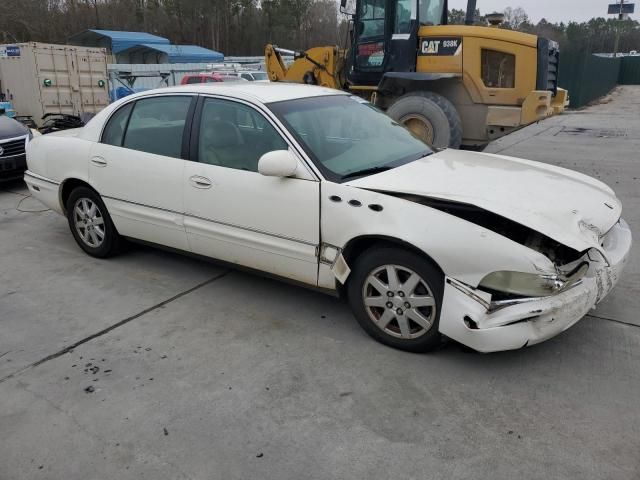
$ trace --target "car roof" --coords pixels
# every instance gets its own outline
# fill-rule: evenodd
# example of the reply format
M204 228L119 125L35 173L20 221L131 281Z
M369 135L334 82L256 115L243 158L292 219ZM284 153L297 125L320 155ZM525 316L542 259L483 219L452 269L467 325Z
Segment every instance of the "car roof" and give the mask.
M143 97L151 94L164 93L181 93L190 92L200 94L216 94L251 101L257 101L261 103L269 103L302 98L332 95L348 95L342 91L325 87L281 82L273 83L239 82L229 83L221 82L213 84L191 84L145 91L134 96Z

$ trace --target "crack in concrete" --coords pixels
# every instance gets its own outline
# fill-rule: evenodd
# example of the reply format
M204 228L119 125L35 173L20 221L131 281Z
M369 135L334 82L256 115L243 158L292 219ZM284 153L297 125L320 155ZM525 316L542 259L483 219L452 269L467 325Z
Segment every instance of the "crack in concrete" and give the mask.
M610 318L598 316L596 315L588 314L589 317L597 319L602 320L608 321L621 324L638 328L640 328L640 325L639 325L621 320Z
M224 277L232 271L227 270L195 286L159 303L145 309L114 324L100 331L86 337L52 354L26 366L4 377L0 378L0 384L25 372L42 364L68 353L79 346L114 330L152 311L162 307L188 294L220 279Z

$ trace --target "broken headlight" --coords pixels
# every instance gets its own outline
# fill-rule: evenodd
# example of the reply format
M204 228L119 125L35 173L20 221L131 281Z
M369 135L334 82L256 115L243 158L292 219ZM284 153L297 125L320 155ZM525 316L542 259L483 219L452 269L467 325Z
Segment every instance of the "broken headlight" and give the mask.
M567 283L567 279L561 275L553 274L547 275L543 275L510 271L498 271L488 275L480 282L479 287L491 291L495 291L517 296L532 297L542 297L551 295L564 289Z

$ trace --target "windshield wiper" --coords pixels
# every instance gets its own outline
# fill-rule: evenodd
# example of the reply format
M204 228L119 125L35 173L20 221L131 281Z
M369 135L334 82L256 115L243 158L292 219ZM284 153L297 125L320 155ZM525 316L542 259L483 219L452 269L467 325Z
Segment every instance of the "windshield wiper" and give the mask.
M342 176L341 179L344 180L350 178L368 175L378 173L392 169L394 167L386 166L376 166L378 167L373 167L356 171L350 172Z

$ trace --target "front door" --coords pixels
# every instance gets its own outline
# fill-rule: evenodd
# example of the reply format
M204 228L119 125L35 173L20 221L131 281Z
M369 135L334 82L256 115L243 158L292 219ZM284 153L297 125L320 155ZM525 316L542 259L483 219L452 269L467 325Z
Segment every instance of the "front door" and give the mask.
M319 183L307 171L301 161L294 178L267 177L258 173L258 160L266 152L290 148L287 143L263 114L248 104L217 98L202 98L196 112L193 128L191 151L192 162L187 162L184 171L185 226L191 250L196 253L274 274L316 286L318 265L316 251L319 241Z
M386 8L387 0L363 0L356 3L356 20L354 24L354 42L351 54L351 67L348 72L350 81L355 84L377 85L384 70L385 52L385 40L387 35Z
M112 115L106 126L100 143L95 144L92 150L89 169L89 181L102 197L118 231L122 235L184 250L189 250L183 224L184 210L182 177L186 162L183 158L185 129L195 97L191 95L164 95L139 100L124 105Z
M418 45L417 34L419 27L417 5L417 0L398 0L392 3L393 9L392 15L393 19L392 33L387 51L387 57L385 63L385 72L412 72L416 70L417 45Z

